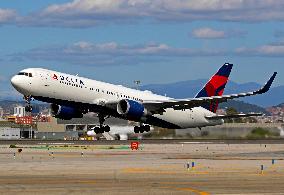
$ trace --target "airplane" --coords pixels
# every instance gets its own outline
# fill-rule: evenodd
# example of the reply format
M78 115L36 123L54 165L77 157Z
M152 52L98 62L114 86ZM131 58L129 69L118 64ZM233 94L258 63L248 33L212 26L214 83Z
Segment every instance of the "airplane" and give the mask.
M150 131L150 125L165 128L173 129L198 128L223 124L225 118L232 118L256 116L263 115L259 113L238 114L230 115L218 115L216 112L219 103L232 99L266 93L271 86L278 72L274 72L266 84L258 90L250 92L227 95L223 95L233 64L225 63L211 78L197 94L194 98L177 99L155 94L149 91L143 91L103 82L41 68L30 68L22 70L16 75L11 78L11 84L17 91L24 95L27 104L25 108L28 113L32 111L31 101L36 100L51 103L51 110L53 115L58 118L68 120L75 118L82 118L85 113L92 112L97 113L100 125L93 130L97 133L110 132L110 126L103 124L108 117L115 117L140 123L134 127L134 133L141 133Z

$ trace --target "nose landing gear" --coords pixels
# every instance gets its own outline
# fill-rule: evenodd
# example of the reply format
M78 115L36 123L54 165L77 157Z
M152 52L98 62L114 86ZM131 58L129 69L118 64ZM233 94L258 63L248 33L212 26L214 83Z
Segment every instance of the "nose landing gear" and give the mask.
M31 102L33 99L31 95L27 95L26 97L26 94L23 98L26 102L27 105L25 107L25 111L28 112L32 112L33 108L31 105Z
M27 105L26 107L25 105L25 111L28 112L32 112L33 109L31 105Z

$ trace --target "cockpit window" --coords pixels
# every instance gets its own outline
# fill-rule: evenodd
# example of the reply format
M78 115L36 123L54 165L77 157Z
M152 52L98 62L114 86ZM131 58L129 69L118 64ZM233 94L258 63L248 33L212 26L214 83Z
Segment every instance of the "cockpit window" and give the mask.
M19 71L18 75L22 75L30 77L32 77L32 73L20 72Z

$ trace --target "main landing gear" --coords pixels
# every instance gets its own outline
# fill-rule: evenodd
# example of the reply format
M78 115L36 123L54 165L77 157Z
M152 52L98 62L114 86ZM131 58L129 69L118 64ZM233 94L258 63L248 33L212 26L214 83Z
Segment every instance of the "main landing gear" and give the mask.
M149 132L150 130L150 126L148 125L141 125L139 126L135 126L134 128L134 132L137 133Z
M95 133L97 134L101 133L108 132L110 131L110 127L107 125L103 125L103 124L105 121L105 115L101 114L98 114L98 115L100 126L94 128Z
M33 108L31 105L32 96L31 95L27 95L26 97L26 94L23 98L26 102L27 105L25 107L25 111L28 112L32 112Z

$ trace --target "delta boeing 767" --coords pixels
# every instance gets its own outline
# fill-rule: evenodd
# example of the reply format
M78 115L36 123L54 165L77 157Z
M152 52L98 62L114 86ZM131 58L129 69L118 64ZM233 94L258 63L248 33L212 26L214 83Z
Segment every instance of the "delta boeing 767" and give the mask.
M134 121L141 125L134 127L134 132L137 133L150 130L150 125L166 128L179 129L220 125L224 123L224 119L228 118L258 116L259 114L255 113L228 115L218 115L216 112L219 103L236 98L256 95L264 93L268 91L277 73L276 71L265 85L261 88L255 91L243 93L227 95L223 95L233 64L225 63L217 72L205 85L194 98L178 99L168 97L155 94L149 91L142 91L129 88L119 85L115 85L86 78L67 74L40 68L30 68L22 70L16 75L12 77L11 82L14 88L23 95L27 103L25 111L32 112L31 100L33 99L45 102L51 103L51 109L52 113L55 117L67 120L74 118L82 118L84 113L92 112L97 113L100 124L95 129L96 134L110 131L110 127L104 124L106 118L113 117Z

